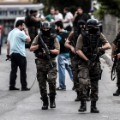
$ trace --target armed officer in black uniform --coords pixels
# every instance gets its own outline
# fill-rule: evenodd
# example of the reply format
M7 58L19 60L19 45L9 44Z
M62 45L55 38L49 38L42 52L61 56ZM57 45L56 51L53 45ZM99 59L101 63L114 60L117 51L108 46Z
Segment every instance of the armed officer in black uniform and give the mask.
M48 22L44 22L42 25L41 33L38 34L35 38L30 48L30 50L35 52L36 60L35 60L37 71L37 77L39 85L40 92L41 98L41 99L43 102L42 110L47 110L48 108L49 103L48 101L47 84L48 82L49 86L49 94L50 104L50 108L55 108L56 106L55 101L56 91L56 87L57 69L55 57L59 54L60 46L58 41L55 36L51 34L51 28L49 23Z
M87 91L89 88L89 83L91 86L91 96L90 94L91 102L91 113L99 113L99 111L96 106L96 102L98 101L98 87L99 89L98 83L101 78L101 74L102 72L100 64L100 59L99 59L102 54L104 54L105 50L111 48L110 44L109 44L104 35L100 32L99 27L99 22L95 19L89 19L87 22L87 26L88 32L84 33L86 34L81 34L78 38L76 46L76 53L78 54L79 58L78 69L79 87L79 92L81 104L80 109L77 111L82 112L86 111L86 105L87 95Z
M78 72L78 57L76 53L76 49L75 49L78 36L82 33L80 32L84 32L85 30L86 24L84 20L79 20L77 24L76 30L75 28L72 32L71 31L65 43L65 47L69 48L70 50L71 66L72 64L73 79L74 85L73 90L75 90L77 94L77 96L75 100L76 101L80 101L79 91L79 87Z
M112 61L114 61L113 66L113 68L116 63L116 65L115 69L117 73L117 81L116 86L117 84L117 89L113 94L113 96L119 96L120 94L120 32L119 32L116 37L114 41L112 43ZM112 74L112 73L111 72L111 74Z

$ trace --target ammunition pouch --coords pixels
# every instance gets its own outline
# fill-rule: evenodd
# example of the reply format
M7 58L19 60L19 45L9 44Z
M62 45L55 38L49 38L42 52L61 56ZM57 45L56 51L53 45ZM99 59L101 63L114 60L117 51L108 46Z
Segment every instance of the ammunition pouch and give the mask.
M33 53L35 53L35 57L38 58L46 60L48 60L48 58L46 54L42 52L41 52L38 50L37 50ZM50 54L50 55L52 59L56 58L57 55L55 54Z
M100 68L100 63L98 62L92 67L91 68L89 73L90 75L90 79L93 80L100 80L101 79L102 71L101 66Z

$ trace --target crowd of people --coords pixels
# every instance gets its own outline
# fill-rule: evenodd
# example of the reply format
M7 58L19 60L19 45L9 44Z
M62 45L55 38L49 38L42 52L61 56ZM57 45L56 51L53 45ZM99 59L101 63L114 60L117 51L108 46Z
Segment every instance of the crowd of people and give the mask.
M100 57L104 54L106 50L111 48L111 46L106 38L103 34L101 30L101 25L98 20L92 17L88 14L83 12L83 9L80 7L78 7L74 15L70 11L68 7L66 7L62 10L65 14L64 18L58 9L52 8L50 10L50 14L44 17L37 16L37 10L31 10L26 16L25 21L21 20L18 20L14 29L8 34L7 51L7 58L11 59L11 63L10 82L9 90L18 90L20 89L15 87L15 83L17 75L16 76L18 66L20 69L21 91L26 91L31 90L27 87L26 72L26 67L27 63L26 58L25 47L26 41L29 42L29 48L31 52L34 52L35 56L35 61L37 72L37 77L40 91L41 99L43 102L42 110L47 110L49 105L49 99L50 101L50 108L56 108L55 95L56 97L56 90L60 90L64 91L66 90L65 79L66 78L65 71L67 69L69 77L73 84L73 89L76 93L77 97L76 97L75 101L80 101L80 105L79 112L85 112L87 108L87 101L90 100L91 102L91 113L100 113L96 106L99 96L98 98L99 81L101 78L102 71L100 61ZM119 34L113 43L112 49L113 47L112 58L114 58L114 51L118 46ZM117 84L119 89L112 95L116 96L120 95L119 69L117 69L118 76L118 80ZM59 84L58 88L56 85L56 81L57 77L58 77ZM47 82L49 86L49 93L47 90ZM117 53L117 59L119 59L120 55ZM57 69L58 71L58 76L57 75Z

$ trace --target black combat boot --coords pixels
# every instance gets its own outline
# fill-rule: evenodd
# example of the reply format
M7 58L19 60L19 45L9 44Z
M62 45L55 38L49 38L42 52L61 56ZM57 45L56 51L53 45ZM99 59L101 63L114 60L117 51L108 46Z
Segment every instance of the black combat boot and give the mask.
M81 105L79 110L77 111L81 112L85 112L86 110L86 101L81 101Z
M76 91L77 95L76 100L75 98L76 103L78 101L80 101L79 91Z
M91 113L99 113L99 111L96 106L96 101L91 101Z
M47 110L48 108L49 103L48 102L48 97L44 97L42 98L41 98L43 102L42 110Z
M55 95L50 95L50 108L56 108L55 97Z
M119 96L120 94L120 88L118 88L114 94L113 92L113 96Z

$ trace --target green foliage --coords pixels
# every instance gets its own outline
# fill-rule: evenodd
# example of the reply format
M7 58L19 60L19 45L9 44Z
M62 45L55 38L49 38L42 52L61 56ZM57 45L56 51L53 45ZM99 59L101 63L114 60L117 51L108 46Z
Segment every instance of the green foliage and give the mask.
M94 12L94 16L100 20L103 20L104 19L104 15L106 12L106 7L105 6L101 6L100 9L99 9Z
M102 8L102 12L104 9L104 13L109 13L115 16L120 17L120 12L119 14L120 10L120 0L97 0L103 5L101 6L105 6Z

